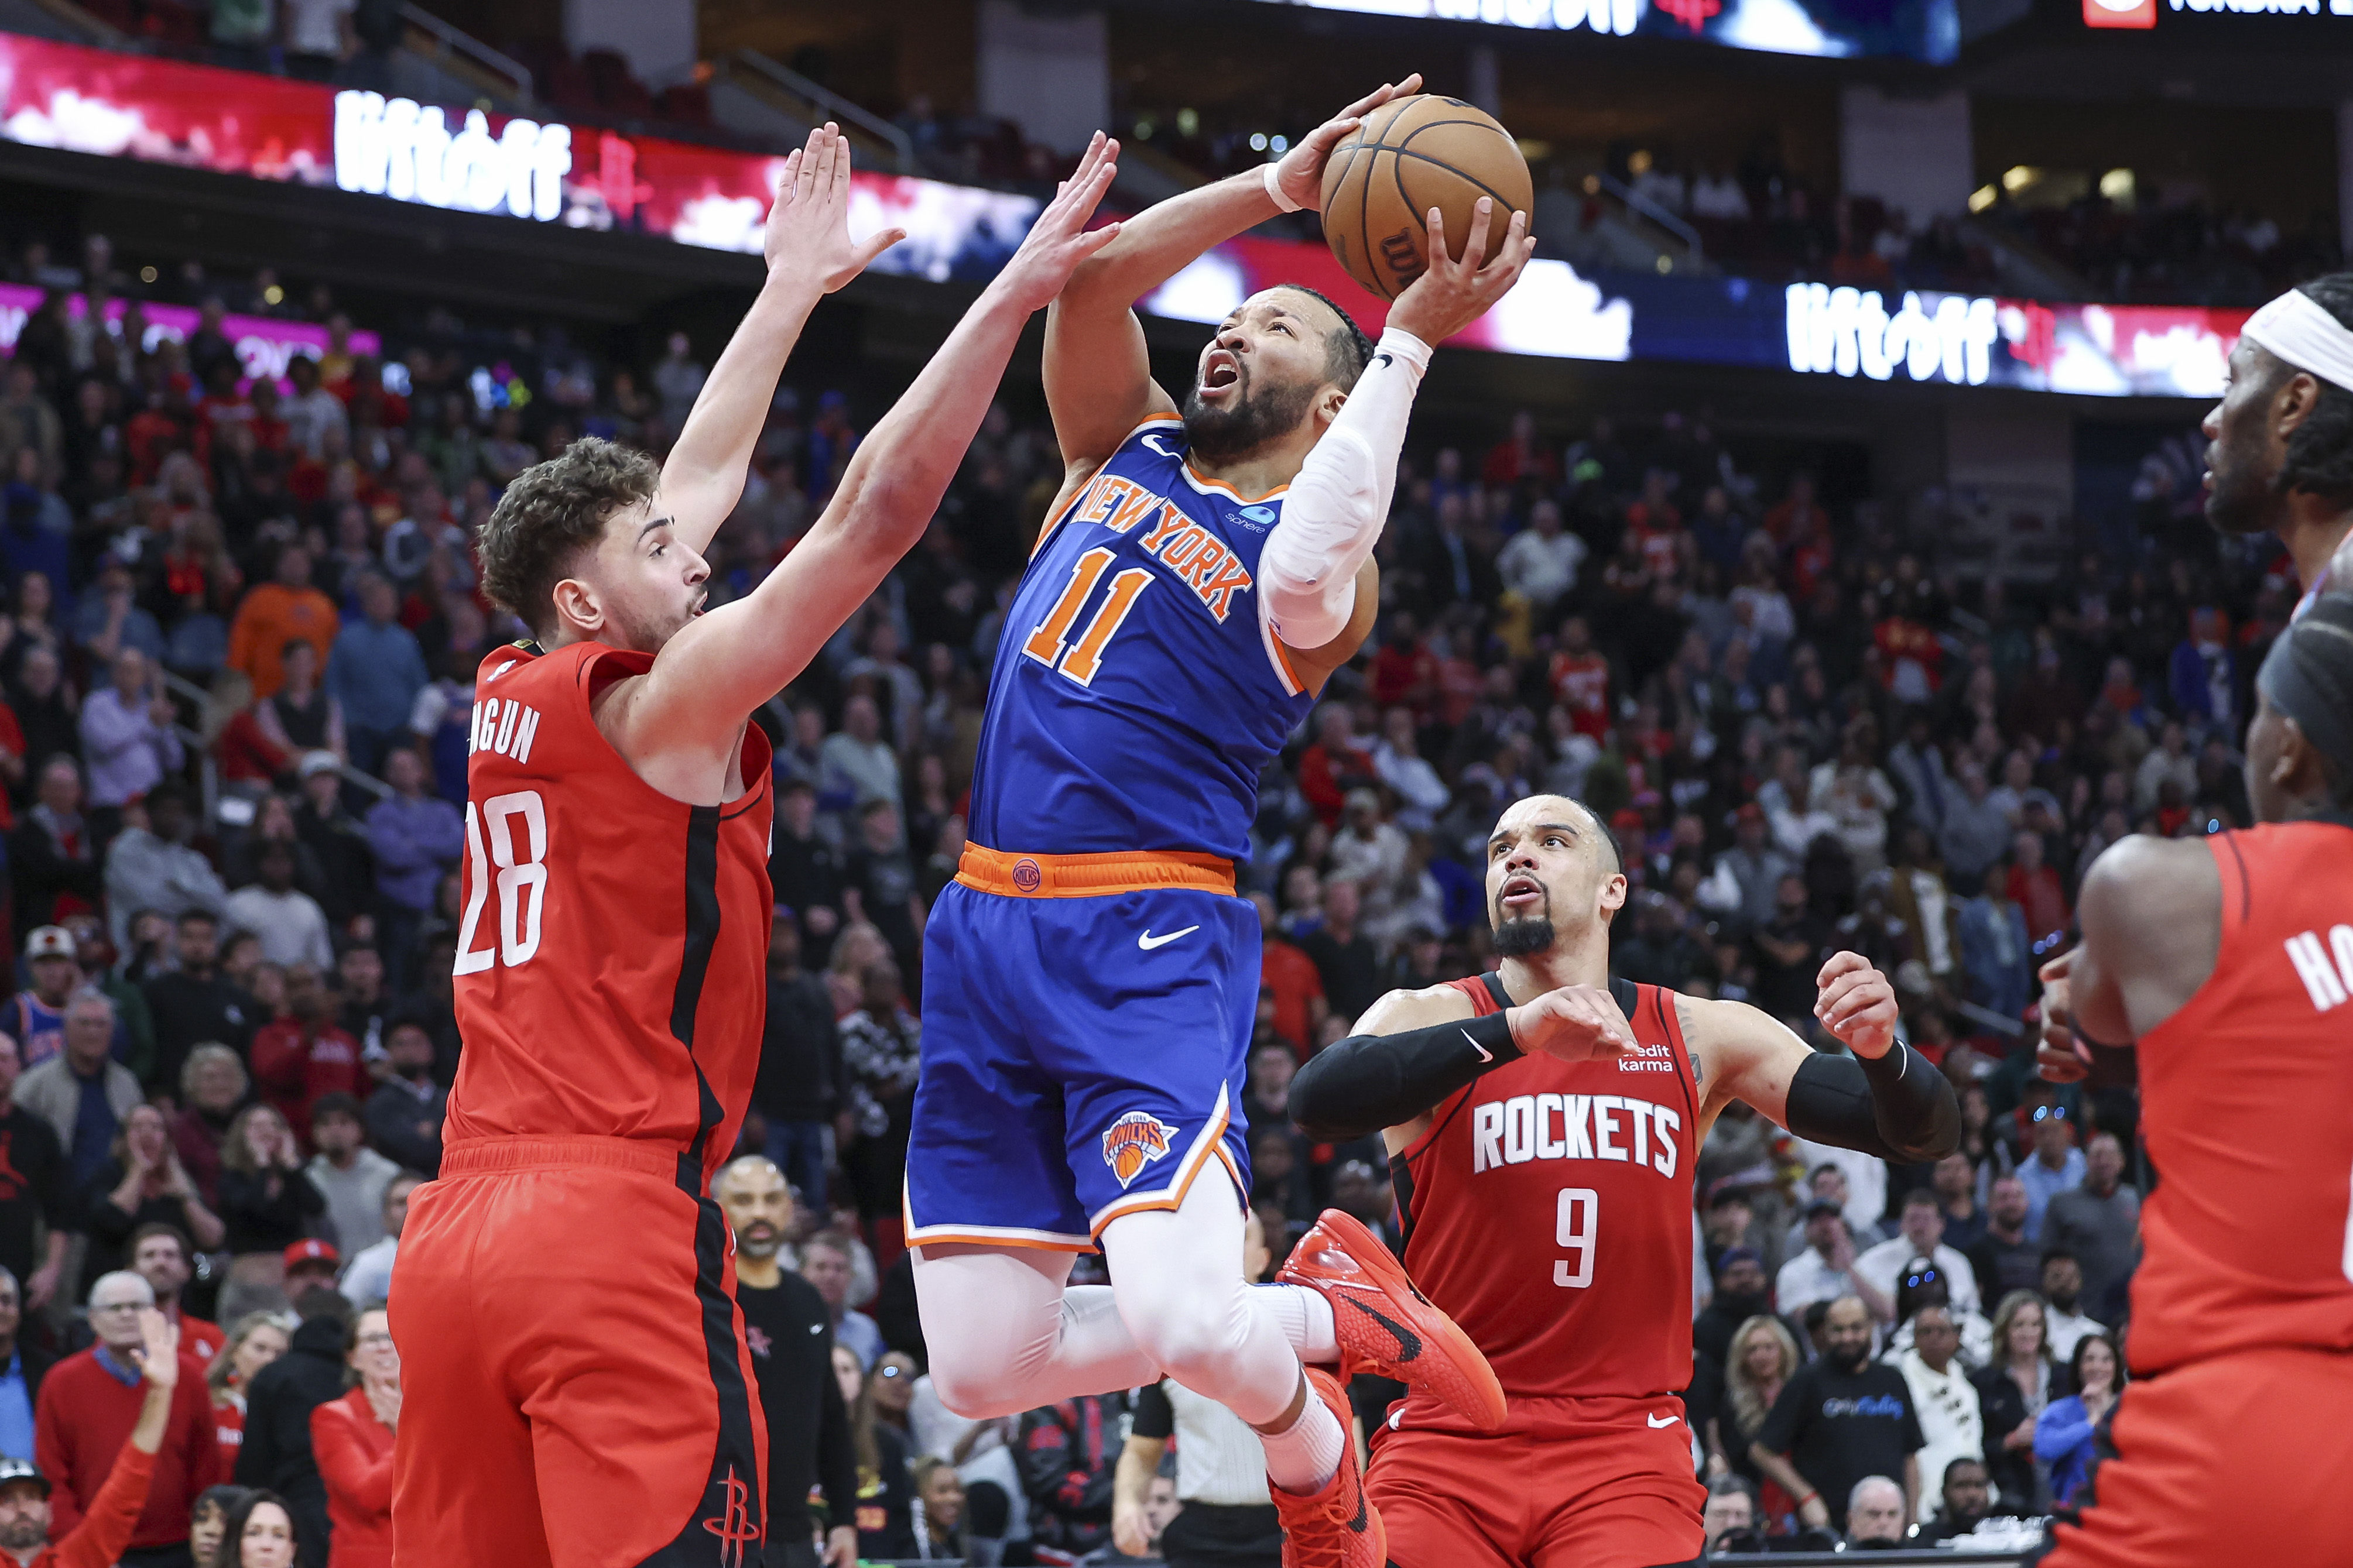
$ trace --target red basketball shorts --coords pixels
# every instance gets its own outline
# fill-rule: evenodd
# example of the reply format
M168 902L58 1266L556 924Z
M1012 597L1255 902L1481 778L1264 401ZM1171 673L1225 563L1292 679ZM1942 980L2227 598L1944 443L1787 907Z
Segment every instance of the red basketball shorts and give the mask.
M619 1139L514 1140L451 1150L438 1178L413 1196L391 1284L391 1326L402 1358L403 1407L395 1454L393 1512L397 1568L735 1568L758 1560L765 1510L765 1436L734 1298L732 1253L722 1211L702 1194L700 1166L656 1145Z
M1366 1489L1387 1528L1388 1558L1395 1568L1645 1568L1686 1563L1700 1553L1704 1489L1696 1479L1683 1407L1675 1396L1530 1399L1514 1394L1506 1430L1484 1435L1450 1425L1419 1429L1408 1418L1375 1433Z
M2094 1501L2076 1522L2058 1524L2040 1568L2211 1568L2219 1564L2314 1564L2346 1562L2353 1549L2340 1502L2353 1468L2353 1355L2277 1347L2243 1352L2187 1365L2126 1386L2112 1427L2117 1456L2094 1471Z

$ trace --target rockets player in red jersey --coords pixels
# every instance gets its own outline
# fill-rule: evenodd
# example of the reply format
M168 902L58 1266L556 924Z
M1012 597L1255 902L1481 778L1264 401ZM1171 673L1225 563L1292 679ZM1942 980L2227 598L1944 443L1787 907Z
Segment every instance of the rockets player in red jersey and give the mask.
M1405 1265L1416 1286L1486 1353L1510 1407L1502 1432L1482 1435L1428 1398L1409 1394L1377 1436L1366 1489L1385 1519L1394 1568L1643 1568L1688 1562L1701 1552L1703 1496L1678 1392L1691 1382L1692 1190L1697 1152L1717 1111L1736 1098L1805 1137L1907 1163L1935 1160L1958 1144L1958 1105L1945 1079L1896 1038L1897 1005L1888 980L1856 953L1838 952L1820 970L1816 1016L1853 1055L1820 1054L1761 1010L1610 978L1608 930L1628 888L1609 831L1577 801L1541 795L1510 805L1489 839L1486 889L1501 971L1383 997L1357 1021L1357 1033L1321 1053L1294 1079L1290 1108L1312 1137L1338 1140L1384 1129L1407 1234Z
M2043 1568L2198 1568L2219 1563L2316 1564L2348 1561L2347 1534L2332 1506L2353 1472L2353 594L2323 595L2276 640L2257 678L2258 708L2246 740L2245 784L2260 826L2195 839L2123 838L2091 866L2079 898L2082 945L2044 968L2044 1077L2139 1084L2143 1143L2159 1180L2141 1209L2143 1260L2134 1279L2126 1357L2136 1378L2120 1399L2111 1431L2116 1455L2095 1470L2092 1502L2046 1541Z
M455 1004L466 1047L448 1112L441 1176L414 1195L391 1293L406 1400L393 1465L396 1555L402 1568L745 1567L762 1556L765 1428L756 1420L724 1218L706 1189L743 1121L760 1049L772 896L765 868L772 807L769 747L747 717L797 673L924 529L982 419L1025 322L1117 228L1082 232L1113 173L1116 146L1102 138L902 398L861 443L824 512L786 559L744 599L702 614L709 572L702 552L734 506L786 355L818 299L847 282L899 236L850 238L849 149L828 125L787 161L764 238L768 280L708 380L665 465L592 438L520 475L503 494L480 542L486 590L529 624L535 641L492 652L477 679Z

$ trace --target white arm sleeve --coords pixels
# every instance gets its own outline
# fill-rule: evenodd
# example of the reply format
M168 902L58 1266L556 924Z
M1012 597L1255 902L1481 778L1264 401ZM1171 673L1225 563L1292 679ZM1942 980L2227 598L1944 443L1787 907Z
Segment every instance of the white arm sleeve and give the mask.
M1356 576L1377 541L1389 512L1398 458L1413 398L1430 357L1430 346L1394 327L1387 331L1340 413L1313 449L1287 490L1281 517L1260 557L1261 613L1282 641L1293 648L1313 649L1331 642L1345 629L1354 612Z

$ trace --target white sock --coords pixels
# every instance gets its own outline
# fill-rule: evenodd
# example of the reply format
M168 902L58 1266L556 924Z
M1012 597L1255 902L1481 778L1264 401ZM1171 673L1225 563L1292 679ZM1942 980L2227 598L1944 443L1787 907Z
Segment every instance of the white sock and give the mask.
M1324 1365L1336 1364L1340 1356L1333 1311L1329 1301L1320 1292L1305 1287L1276 1284L1254 1287L1250 1297L1257 1310L1269 1315L1303 1363Z
M1331 1483L1340 1466L1349 1436L1346 1429L1339 1423L1311 1385L1301 1415L1289 1427L1279 1433L1260 1432L1270 1480L1282 1490L1303 1496L1319 1492Z

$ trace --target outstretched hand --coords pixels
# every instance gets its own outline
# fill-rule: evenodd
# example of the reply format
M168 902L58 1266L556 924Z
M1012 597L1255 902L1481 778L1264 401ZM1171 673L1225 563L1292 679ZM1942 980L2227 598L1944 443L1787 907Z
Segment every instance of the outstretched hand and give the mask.
M1632 1029L1608 988L1578 984L1561 987L1509 1010L1506 1019L1514 1041L1525 1054L1545 1054L1567 1062L1620 1059L1635 1054L1636 1046Z
M142 1308L138 1315L142 1343L135 1354L145 1380L153 1386L167 1393L176 1387L180 1368L179 1348L181 1329L154 1308Z
M1475 205L1471 234L1460 261L1451 258L1440 210L1433 206L1426 214L1427 268L1398 297L1389 310L1387 322L1434 346L1475 321L1516 283L1535 252L1535 239L1527 234L1528 214L1513 211L1490 266L1486 264L1497 215L1493 198L1482 196Z
M1819 973L1815 1016L1831 1035L1842 1041L1859 1058L1878 1058L1893 1048L1900 1010L1893 987L1886 976L1858 953L1845 950L1832 954Z
M1396 84L1386 84L1327 121L1283 155L1276 166L1276 181L1287 197L1300 206L1320 212L1322 182L1325 163L1339 142L1360 126L1364 116L1384 103L1421 91L1422 77L1416 72Z
M1122 226L1116 222L1090 231L1086 226L1116 175L1119 143L1098 131L1071 176L1059 184L1055 197L1046 205L997 281L1029 311L1050 303L1078 267L1117 237Z
M907 237L903 228L884 228L862 241L852 241L848 229L851 164L849 142L829 121L811 132L805 147L788 155L765 226L762 252L772 274L784 269L816 281L826 293L836 291L858 275L882 252Z

